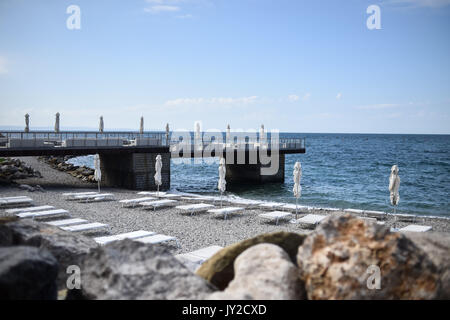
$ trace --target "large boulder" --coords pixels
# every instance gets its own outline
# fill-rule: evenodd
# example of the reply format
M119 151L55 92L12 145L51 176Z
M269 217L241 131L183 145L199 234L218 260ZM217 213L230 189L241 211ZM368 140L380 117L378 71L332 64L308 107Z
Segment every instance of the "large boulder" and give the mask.
M91 251L85 258L80 267L81 271L81 290L69 290L67 299L121 299L132 300L143 299L147 300L202 299L215 290L213 286L191 272L186 268L162 246L144 244L136 241L126 239L121 241L117 241Z
M93 248L98 247L98 244L92 239L82 235L76 234L39 222L27 219L4 223L0 223L0 246L25 245L48 249L57 260L59 264L58 285L60 289L66 287L66 281L68 277L67 268L71 265L78 265L83 257Z
M440 279L442 284L441 291L439 295L439 299L443 299L450 300L450 236L448 233L428 232L409 232L404 234L427 254L437 267Z
M269 243L277 245L284 249L292 261L296 264L296 255L299 247L306 236L301 234L286 232L275 232L271 233L263 234L231 245L219 251L209 259L197 270L196 274L202 277L223 291L228 286L229 282L233 279L234 275L233 263L238 256L247 249L255 245L263 243Z
M438 297L441 285L437 268L425 252L418 247L402 233L390 233L389 228L348 215L329 217L318 226L316 230L307 237L298 251L297 260L301 279L305 282L305 287L309 299L432 299Z
M251 247L238 256L234 263L234 270L235 276L223 293L222 298L227 299L231 297L237 299L248 296L258 300L296 300L305 298L304 284L300 281L297 268L288 255L282 248L276 245L266 243L262 243ZM213 294L213 299L217 298L221 293Z
M55 300L57 296L57 290L56 279L58 271L58 264L55 258L46 250L33 247L23 246L15 246L13 247L0 247L0 295L1 299L10 300Z

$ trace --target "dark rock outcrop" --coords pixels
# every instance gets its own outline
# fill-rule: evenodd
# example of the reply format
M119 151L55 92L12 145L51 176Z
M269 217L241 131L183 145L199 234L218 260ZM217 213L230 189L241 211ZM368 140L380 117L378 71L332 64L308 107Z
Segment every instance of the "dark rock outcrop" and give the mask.
M59 264L58 283L58 288L65 288L68 275L66 272L69 265L78 265L82 257L86 255L92 248L95 248L99 245L92 239L82 235L74 234L46 224L31 220L26 219L10 222L0 224L0 246L24 245L47 249L57 260Z
M56 279L58 271L58 264L55 258L46 250L33 247L23 246L16 246L12 247L0 247L0 298L6 300L55 300L57 297L57 290Z
M121 241L117 241L102 247L92 250L84 259L81 265L81 290L69 290L67 299L125 299L129 300L142 299L158 300L167 299L202 299L215 290L213 286L191 272L186 268L164 248L159 246L149 245L127 239Z

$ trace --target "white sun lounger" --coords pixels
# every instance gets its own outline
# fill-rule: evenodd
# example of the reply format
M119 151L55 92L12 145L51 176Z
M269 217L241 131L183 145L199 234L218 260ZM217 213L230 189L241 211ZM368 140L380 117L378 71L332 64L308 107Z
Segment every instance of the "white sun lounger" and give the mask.
M29 198L26 196L13 196L11 197L4 197L0 198L0 201L4 200L8 201L6 200L20 199L25 198Z
M408 226L398 229L398 231L403 232L426 232L432 229L432 226L414 225L408 225Z
M96 222L92 223L82 224L78 225L61 227L61 229L72 232L79 232L90 231L104 228L108 227L108 224L98 223L99 222Z
M190 213L191 217L194 213L198 213L207 211L209 209L214 207L214 205L210 204L200 203L196 203L198 204L193 204L177 206L175 208L184 212Z
M364 213L364 211L359 209L344 209L343 211L348 213L357 214L359 215Z
M68 219L52 221L46 223L46 224L59 227L77 224L82 224L88 222L87 220L79 218L74 218L72 219Z
M81 195L87 195L98 194L98 192L72 192L70 193L63 193L62 195L67 197L71 197Z
M273 211L271 212L259 214L259 217L266 219L273 220L275 220L277 226L280 219L285 219L292 216L293 215L289 212L281 211Z
M314 226L318 224L324 219L327 217L322 215L309 214L295 221L298 223L303 224Z
M143 230L139 230L137 231L129 232L125 233L108 236L97 237L93 239L98 243L102 245L115 241L117 241L125 239L131 239L133 240L139 238L144 237L155 234L155 232L151 232Z
M28 197L17 197L19 198L15 198L0 200L0 205L3 206L23 205L24 205L33 203L33 199L32 199Z
M22 208L10 209L6 210L7 213L16 214L16 213L27 212L37 211L41 211L53 209L55 208L52 206L45 205L45 206L27 207Z
M280 207L282 208L280 209L289 211L294 212L295 212L297 208L299 212L303 210L307 210L308 211L312 209L312 207L301 205L296 206L295 204L286 204Z
M225 220L226 220L227 216L228 215L233 213L240 212L244 210L244 208L240 207L224 207L226 208L222 208L212 209L208 210L208 213L210 213L218 215L223 215Z
M149 195L154 196L166 194L166 192L159 191L161 192L153 191L143 191L136 193L139 195Z
M258 206L263 209L267 209L272 210L278 208L283 207L283 205L282 203L270 202L266 202L268 203L263 203Z
M145 208L153 208L154 211L157 208L167 207L174 206L179 202L175 200L164 199L166 200L161 200L146 202L142 202L139 204Z
M84 195L79 195L74 197L75 200L86 201L86 202L91 201L114 200L114 195L110 193L105 193L103 194Z
M134 240L142 243L151 244L158 244L167 242L171 241L175 241L176 244L179 249L180 247L180 245L178 240L176 237L159 234L156 234L152 235L136 239Z
M208 247L207 247L190 252L188 253L190 254L204 259L205 260L209 259L209 258L222 249L224 248L220 246L210 246Z
M133 207L134 207L138 204L142 202L154 200L156 200L156 198L152 197L141 197L143 198L129 199L121 200L118 202L122 204L122 207L130 205Z
M62 215L67 215L70 213L66 210L62 209L57 209L53 210L40 211L28 212L24 212L16 214L17 217L22 218L36 218L53 216Z
M217 252L223 248L219 246L212 246L204 248L198 250L182 254L174 256L189 269L194 272L207 260Z
M158 196L156 197L167 199L172 199L179 198L182 196L178 194L165 193L165 194L156 195Z

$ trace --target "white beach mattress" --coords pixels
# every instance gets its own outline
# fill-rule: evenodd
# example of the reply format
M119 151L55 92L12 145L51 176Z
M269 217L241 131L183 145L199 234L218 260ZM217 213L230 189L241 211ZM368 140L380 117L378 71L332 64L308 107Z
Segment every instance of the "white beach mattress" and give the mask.
M57 209L53 210L27 212L24 212L16 214L17 217L22 218L34 218L51 216L56 215L63 215L68 214L68 211L63 209Z
M287 217L293 215L289 212L281 211L273 211L271 212L259 214L259 218L260 217L268 219L279 219Z
M198 204L193 204L176 206L176 210L177 209L188 211L203 210L203 209L205 210L209 208L213 208L214 206L214 205L202 203L196 203Z
M55 221L46 222L46 224L59 227L61 226L65 226L77 224L82 224L87 222L87 220L79 218L74 218L72 219L57 220Z
M94 238L95 241L100 244L106 244L115 241L126 239L135 239L152 235L156 234L153 232L143 230L139 230L137 231L129 232L125 233L108 236L98 237Z
M398 231L405 232L425 232L431 230L432 228L431 226L413 225L409 225L405 227L398 230Z
M88 231L98 229L105 228L109 225L106 224L95 222L93 223L92 223L77 225L71 226L61 227L61 229L72 232L77 232Z
M15 213L13 214L24 212L43 211L53 209L55 208L52 206L44 205L46 206L27 207L23 208L9 209L5 211L8 213Z
M309 214L297 220L298 223L308 224L313 225L317 224L327 217L322 215Z

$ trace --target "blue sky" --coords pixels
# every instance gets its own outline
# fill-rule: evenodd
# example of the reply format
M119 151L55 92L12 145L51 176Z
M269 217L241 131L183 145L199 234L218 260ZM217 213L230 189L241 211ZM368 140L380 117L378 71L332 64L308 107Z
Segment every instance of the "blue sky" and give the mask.
M30 113L32 127L52 127L55 112L61 112L61 129L77 127L97 127L99 115L103 115L106 128L123 128L138 129L140 116L144 116L146 129L163 129L167 121L173 129L193 129L194 121L201 121L204 129L224 129L229 122L232 128L257 129L263 123L267 129L294 132L430 133L450 133L450 0L348 0L344 1L244 0L81 0L61 1L0 0L0 126L23 126L23 114ZM370 30L366 27L367 7L374 4L381 8L381 30ZM78 5L81 10L81 30L69 30L66 25L68 5Z

